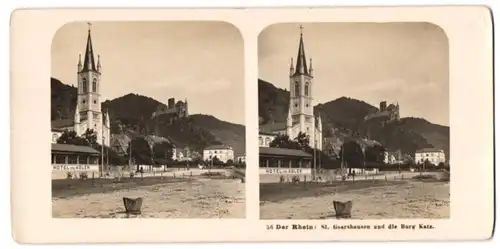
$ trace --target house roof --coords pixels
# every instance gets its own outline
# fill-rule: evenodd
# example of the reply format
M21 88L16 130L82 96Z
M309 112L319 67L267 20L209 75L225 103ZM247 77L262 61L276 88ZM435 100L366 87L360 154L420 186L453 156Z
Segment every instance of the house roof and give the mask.
M71 118L67 118L69 119L65 119L55 120L51 121L51 127L52 129L57 128L62 129L60 128L64 128L73 127L74 123L74 120Z
M277 131L281 131L286 129L286 122L268 122L270 123L263 124L259 126L259 132L268 133L272 133Z
M279 135L274 133L269 132L259 132L259 135L276 136Z
M356 142L361 145L367 147L371 147L376 145L381 146L383 146L380 143L374 140L362 139L357 139L357 141Z
M128 150L129 144L131 140L130 137L125 134L112 134L111 137L111 144L118 143L123 151L123 152L127 152Z
M422 148L424 149L420 149L416 150L416 153L426 153L439 152L443 152L443 150L442 149L434 148Z
M51 128L51 131L62 132L66 129L58 128Z
M100 154L98 151L90 147L86 146L75 145L69 144L51 144L51 149L52 151L61 152L77 153L94 154Z
M145 136L145 138L148 142L157 144L158 143L164 143L162 142L173 143L170 140L164 137L152 135L149 135Z
M259 155L279 156L298 157L303 157L310 158L313 156L312 155L308 153L301 150L289 149L284 148L266 147L260 147L259 150Z
M207 147L203 150L213 150L220 149L224 150L224 149L228 150L232 150L232 147L225 145L212 145Z

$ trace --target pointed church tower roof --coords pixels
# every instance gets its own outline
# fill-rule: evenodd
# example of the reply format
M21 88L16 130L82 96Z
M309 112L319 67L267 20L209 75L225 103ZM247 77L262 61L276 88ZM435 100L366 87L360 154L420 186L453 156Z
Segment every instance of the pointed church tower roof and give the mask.
M308 71L306 58L304 45L303 38L303 33L302 31L303 27L301 24L301 29L299 45L296 63L295 71L294 76L301 75L309 75L309 71Z
M96 68L96 64L95 62L93 49L91 35L90 23L87 24L89 24L88 35L87 41L85 54L84 61L83 65L82 72L89 71L97 71Z

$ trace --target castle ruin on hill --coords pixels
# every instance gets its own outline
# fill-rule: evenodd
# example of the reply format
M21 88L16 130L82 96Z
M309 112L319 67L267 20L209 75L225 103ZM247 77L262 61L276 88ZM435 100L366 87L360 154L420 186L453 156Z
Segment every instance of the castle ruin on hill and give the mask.
M366 121L374 119L382 118L390 122L399 120L400 116L399 105L398 103L393 104L395 103L389 104L387 107L387 101L384 101L380 102L379 108L377 112L366 115L364 119Z

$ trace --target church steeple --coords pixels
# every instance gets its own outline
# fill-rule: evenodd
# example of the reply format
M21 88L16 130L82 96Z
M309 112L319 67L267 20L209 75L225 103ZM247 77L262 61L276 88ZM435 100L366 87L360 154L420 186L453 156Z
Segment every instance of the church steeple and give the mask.
M294 76L299 75L309 75L309 71L308 71L306 58L304 45L303 38L303 34L302 29L303 31L303 27L301 24L300 29L301 29L299 45L297 58Z
M77 72L80 72L82 69L81 54L80 52L77 66Z
M94 57L93 47L92 46L91 31L90 27L91 25L92 24L88 23L89 27L88 32L88 36L87 41L85 54L83 66L82 71L81 69L82 72L87 71L97 71L96 69L96 65Z

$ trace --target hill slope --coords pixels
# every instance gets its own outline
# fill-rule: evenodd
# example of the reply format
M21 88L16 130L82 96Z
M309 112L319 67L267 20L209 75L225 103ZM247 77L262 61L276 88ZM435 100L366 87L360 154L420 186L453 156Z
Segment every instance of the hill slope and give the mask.
M320 113L322 118L323 132L324 138L331 137L333 128L350 131L352 133L358 133L363 136L369 135L370 138L379 141L391 151L401 148L402 152L413 154L418 149L428 147L440 148L445 150L446 156L449 157L449 127L433 124L422 118L401 118L400 121L384 125L377 119L365 122L364 117L369 113L375 112L379 109L363 101L345 97L341 97L315 107L314 113ZM272 118L281 122L286 120L289 92L283 89L276 88L270 83L263 80L258 80L259 94L259 116L264 122L268 122Z
M209 115L196 114L182 119L178 119L171 122L167 119L161 116L156 119L149 122L149 129L156 129L159 135L171 139L177 146L188 146L200 152L205 146L222 144L232 146L235 152L236 153L245 153L245 128L244 126L223 121Z
M127 94L127 95L103 102L102 107L103 110L109 110L111 124L111 132L115 134L120 132L124 132L132 134L141 134L158 132L160 136L167 137L178 146L187 146L200 152L205 146L215 144L223 144L231 146L235 149L235 153L245 153L245 128L244 126L223 121L209 115L192 115L187 118L177 120L174 122L168 122L160 116L157 121L156 119L151 119L153 113L159 105L164 105L164 104L149 97L135 94ZM51 120L62 118L73 118L75 109L77 92L75 87L69 86L64 84L57 79L51 78Z
M51 120L73 118L76 104L77 96L77 88L64 84L55 78L50 78L51 88Z
M271 121L282 122L286 120L289 102L289 91L282 89L277 88L269 82L259 79L258 82L259 95L258 93L259 113L260 123L266 123Z

